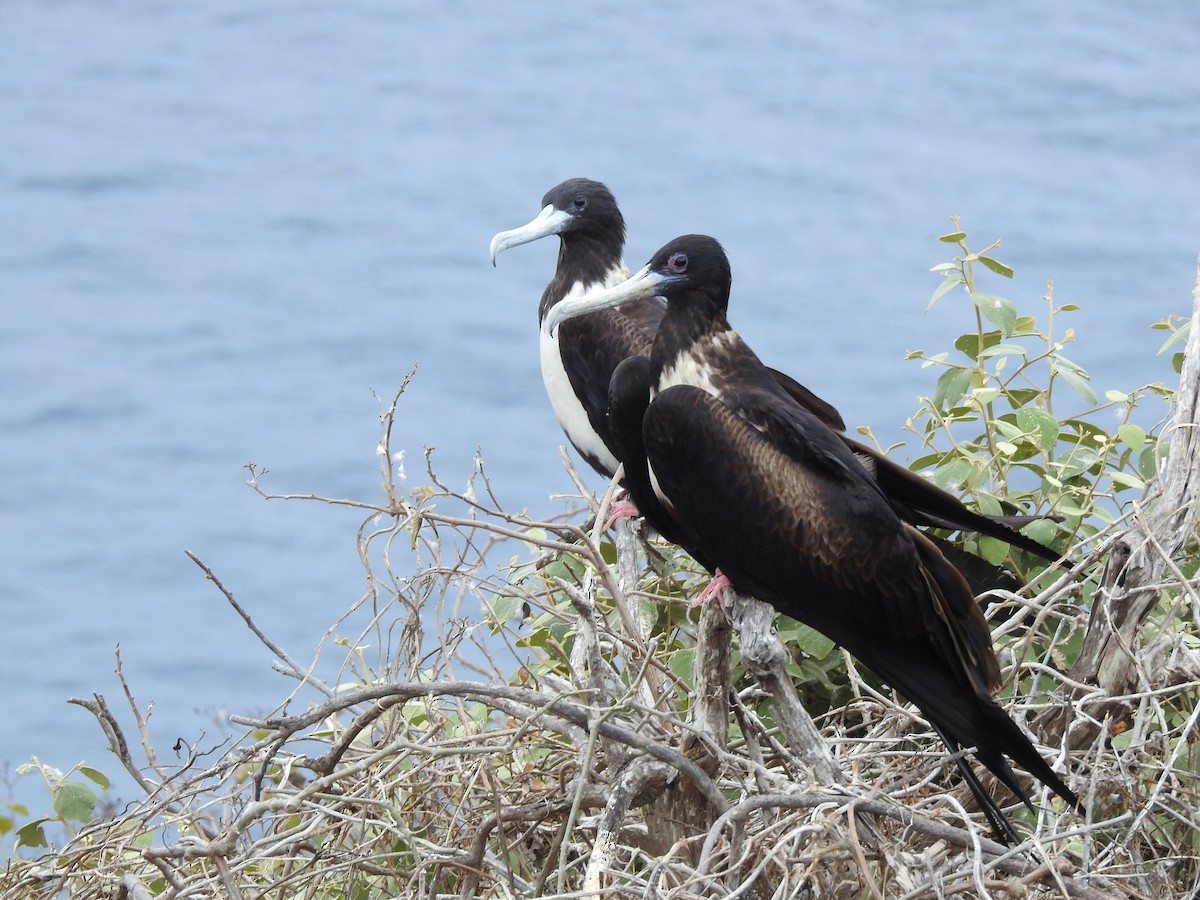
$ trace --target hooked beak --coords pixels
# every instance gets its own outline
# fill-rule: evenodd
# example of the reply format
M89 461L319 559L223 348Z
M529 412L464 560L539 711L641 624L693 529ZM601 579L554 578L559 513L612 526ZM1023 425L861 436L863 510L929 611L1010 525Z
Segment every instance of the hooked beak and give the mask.
M650 298L657 295L661 286L673 279L654 270L647 265L624 281L610 288L590 292L581 297L561 300L549 309L543 320L542 325L549 335L553 336L561 322L605 308L613 307L628 302Z
M492 239L490 245L490 256L495 267L498 254L511 247L522 245L552 234L559 234L571 219L570 214L551 205L547 205L532 221L523 226L496 234Z

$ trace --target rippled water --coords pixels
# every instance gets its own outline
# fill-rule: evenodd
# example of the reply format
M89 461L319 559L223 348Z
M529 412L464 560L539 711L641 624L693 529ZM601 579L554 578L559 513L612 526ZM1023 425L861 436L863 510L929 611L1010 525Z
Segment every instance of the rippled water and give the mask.
M1050 277L1059 301L1080 303L1078 357L1106 389L1172 377L1146 324L1187 307L1200 238L1200 111L1195 103L1200 7L1179 3L1148 14L1116 3L1076 9L1025 2L1000 7L896 9L875 3L758 4L738 11L697 3L533 5L111 2L9 0L0 21L0 297L0 428L0 587L4 604L0 760L113 765L89 716L62 701L100 689L114 699L113 648L118 641L139 699L157 703L151 730L161 745L215 731L212 710L265 711L289 688L182 551L189 548L208 561L274 638L305 659L329 623L361 590L353 537L359 516L314 505L265 503L243 485L247 460L270 468L269 488L364 498L377 497L377 407L370 388L389 396L417 360L421 368L403 404L398 442L414 454L429 443L447 480L464 479L478 444L505 503L547 513L569 483L558 465L559 433L543 397L536 359L535 304L554 262L552 241L508 252L494 271L485 254L491 233L528 221L547 187L572 174L601 178L615 190L629 221L632 263L681 231L708 231L725 242L735 268L734 321L766 360L801 378L858 423L892 439L932 377L901 358L908 348L941 349L970 322L949 301L921 316L946 246L934 242L956 212L978 245L998 235L1019 280L990 286L1032 309ZM17 796L45 808L34 786L20 783Z

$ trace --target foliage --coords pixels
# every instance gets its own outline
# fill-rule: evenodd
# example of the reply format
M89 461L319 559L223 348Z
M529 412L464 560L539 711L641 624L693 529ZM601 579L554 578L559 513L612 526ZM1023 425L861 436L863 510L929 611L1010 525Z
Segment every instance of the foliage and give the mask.
M317 653L342 653L338 682L328 685L259 631L255 633L297 687L269 717L232 719L244 732L231 746L185 748L183 763L166 765L154 755L133 690L116 669L130 708L118 717L100 695L85 701L144 794L116 815L91 817L97 797L79 776L106 788L105 776L83 765L65 774L34 762L54 796L54 814L26 824L0 884L6 896L95 898L114 896L575 896L587 891L637 895L937 896L1043 891L1074 896L1186 897L1196 890L1200 610L1194 585L1196 536L1169 552L1151 617L1128 637L1141 682L1117 698L1074 676L1113 542L1150 507L1167 442L1144 421L1171 392L1158 385L1098 395L1086 372L1062 353L1074 336L1048 287L1042 325L1004 297L980 291L976 276L1014 277L990 247L974 254L955 221L955 258L934 268L943 277L931 301L966 295L975 323L950 352L911 357L941 370L930 396L907 424L920 454L914 465L944 487L964 491L983 512L1032 515L1024 532L1062 550L1066 561L1053 567L985 539L959 538L1031 582L1021 593L995 592L989 611L1007 684L1002 699L1013 716L1036 732L1092 811L1086 822L1045 795L1012 814L1035 836L1012 855L990 842L947 770L944 749L907 707L817 632L784 619L777 626L791 653L786 665L848 780L843 786L813 784L807 764L779 736L775 695L749 677L735 645L719 734L701 720L714 658L706 616L690 603L708 577L678 550L620 524L612 541L602 530L613 491L598 499L579 485L579 505L559 519L538 523L498 508L480 462L463 493L445 486L426 457L428 483L407 487L403 456L390 451L397 398L381 412L381 501L288 497L356 507L365 516L356 536L368 586L359 601L331 626ZM41 848L51 821L69 831L63 846ZM229 604L251 621L215 574L193 557ZM126 741L121 719L131 717L142 740ZM1186 337L1187 328L1170 319L1162 327ZM262 471L251 466L251 485L261 492Z
M90 785L72 776L78 775L107 792L111 781L102 771L81 763L66 773L44 763L34 756L30 762L17 767L17 774L21 776L39 774L50 792L52 814L36 818L29 818L29 810L22 805L9 803L6 807L14 816L0 816L0 837L12 831L15 835L14 848L44 848L49 845L48 828L59 827L72 835L78 825L89 822L97 811L101 798ZM18 827L16 815L28 820Z
M1172 399L1173 392L1157 382L1130 391L1106 390L1101 401L1086 370L1063 353L1076 336L1074 328L1064 324L1078 307L1071 303L1056 305L1051 282L1044 293L1045 321L1023 313L1007 298L978 290L978 266L1011 280L1014 270L989 255L1001 245L998 240L979 253L970 251L956 218L953 231L939 240L956 245L961 254L932 268L942 276L927 309L960 287L972 303L976 329L956 339L955 350L930 355L914 350L908 357L942 369L932 394L906 426L924 451L911 467L929 471L933 481L944 489L965 492L982 512L993 515L1021 512L1037 517L1022 529L1027 535L1063 551L1087 543L1105 527L1125 516L1164 461L1169 446L1144 429L1153 398ZM1030 574L1035 562L991 537L965 542L992 563L1011 562L1022 575ZM1064 416L1056 408L1077 407ZM1071 396L1061 397L1065 385Z

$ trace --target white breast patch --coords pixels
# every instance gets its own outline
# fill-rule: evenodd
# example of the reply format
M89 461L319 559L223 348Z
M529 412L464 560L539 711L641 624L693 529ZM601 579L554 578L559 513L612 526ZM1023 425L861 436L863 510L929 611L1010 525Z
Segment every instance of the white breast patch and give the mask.
M671 365L664 368L660 376L658 388L660 392L674 385L689 385L700 388L720 400L720 392L713 383L711 367L699 361L693 354L681 353Z
M548 397L557 419L573 446L583 454L593 457L610 472L615 472L619 464L590 423L586 410L576 395L563 365L558 340L558 331L552 338L543 327L539 332L539 351L542 374ZM614 270L601 285L586 285L576 282L564 299L578 298L599 287L606 287L624 280L623 266L620 271Z
M540 334L540 356L543 378L549 400L560 425L570 441L580 452L595 458L610 472L615 472L618 462L593 428L582 404L576 395L563 366L556 334L553 338L542 328Z
M691 353L682 352L672 364L664 369L661 375L658 387L660 391L677 384L688 384L702 389L716 398L721 400L721 392L714 382L710 365L702 360L728 352L739 339L735 333L728 331L723 331L703 338Z

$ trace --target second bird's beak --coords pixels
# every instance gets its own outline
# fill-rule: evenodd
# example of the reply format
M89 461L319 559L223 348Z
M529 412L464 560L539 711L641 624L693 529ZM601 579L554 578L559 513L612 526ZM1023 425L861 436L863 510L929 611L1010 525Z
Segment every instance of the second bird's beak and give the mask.
M668 278L646 266L621 283L609 288L592 291L580 297L561 300L549 309L541 325L551 337L563 321L581 316L600 309L612 307L625 303L649 298L656 295L660 287Z

